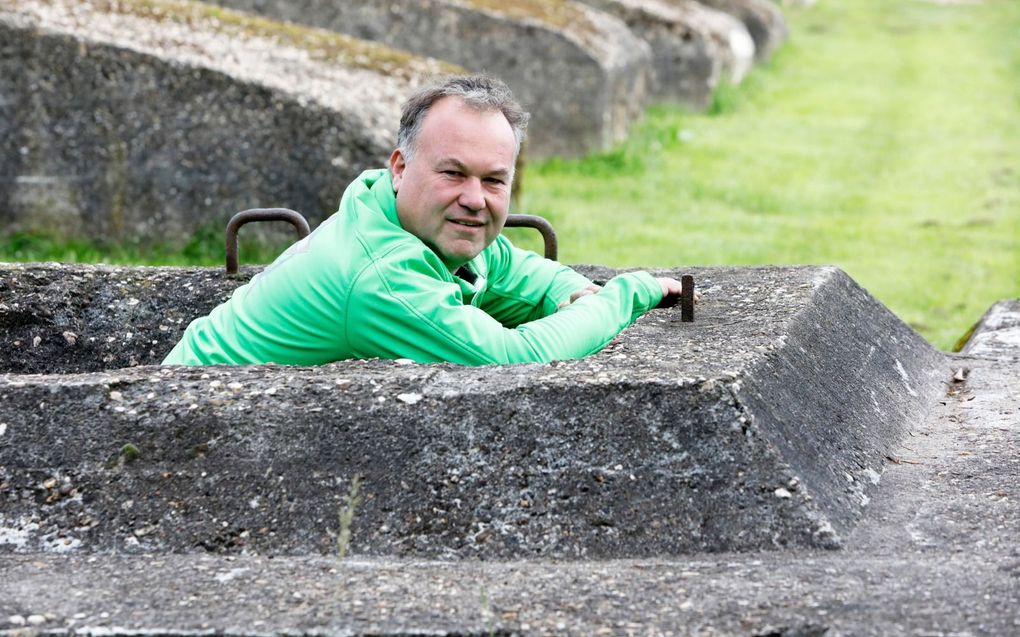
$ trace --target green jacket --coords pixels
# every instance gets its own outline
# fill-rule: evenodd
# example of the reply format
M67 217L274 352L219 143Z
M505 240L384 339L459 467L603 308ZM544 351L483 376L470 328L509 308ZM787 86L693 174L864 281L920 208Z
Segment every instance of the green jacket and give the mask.
M406 358L421 362L446 361L470 365L539 362L582 357L600 350L623 329L661 300L661 285L646 272L617 275L597 294L586 296L557 311L557 305L591 282L565 266L515 247L502 235L468 264L474 283L452 274L433 251L399 225L392 185L387 169L365 171L344 193L338 212L321 224L311 235L289 247L278 259L209 314L193 321L163 363L192 365L265 363L313 365L349 358Z

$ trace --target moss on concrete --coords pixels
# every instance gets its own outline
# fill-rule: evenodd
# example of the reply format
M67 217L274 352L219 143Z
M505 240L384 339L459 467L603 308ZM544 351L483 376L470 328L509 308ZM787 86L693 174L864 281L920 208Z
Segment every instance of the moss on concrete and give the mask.
M378 44L320 29L269 19L213 5L187 0L105 0L93 4L101 11L193 26L202 26L224 34L271 39L283 45L306 50L314 60L374 71L385 75L408 78L426 73L464 73L463 68L438 60L428 61L423 58Z
M587 43L598 31L589 19L589 15L584 8L566 0L466 0L467 5L480 10L496 12L514 18L539 21L557 29L574 33Z

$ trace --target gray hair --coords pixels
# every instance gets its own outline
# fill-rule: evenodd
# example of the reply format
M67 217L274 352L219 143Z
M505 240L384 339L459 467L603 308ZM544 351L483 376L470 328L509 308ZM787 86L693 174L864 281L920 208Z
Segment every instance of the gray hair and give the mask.
M406 161L410 161L417 148L417 138L429 109L439 100L446 97L458 97L471 107L481 111L500 111L508 121L515 137L515 159L520 150L529 119L529 115L514 98L508 86L500 80L486 75L473 75L469 76L454 76L440 83L425 88L412 95L403 105L397 141L397 147L403 155Z

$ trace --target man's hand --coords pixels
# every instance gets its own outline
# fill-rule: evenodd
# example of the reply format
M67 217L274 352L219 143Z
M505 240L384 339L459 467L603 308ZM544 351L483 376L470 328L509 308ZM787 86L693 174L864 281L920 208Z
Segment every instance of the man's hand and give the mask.
M568 300L561 303L557 306L557 310L561 309L571 304L581 298L588 295L597 293L602 289L601 286L596 285L592 285L577 291L571 294Z
M663 297L657 307L662 308L671 307L675 305L679 302L682 291L682 283L676 279L665 277L656 278L662 287ZM700 294L696 289L694 292L694 302L697 303L700 299Z

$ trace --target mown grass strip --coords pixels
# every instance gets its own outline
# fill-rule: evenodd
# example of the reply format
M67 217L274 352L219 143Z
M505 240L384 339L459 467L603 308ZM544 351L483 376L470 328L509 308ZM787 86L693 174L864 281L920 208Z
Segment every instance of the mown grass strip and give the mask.
M654 107L628 143L608 154L575 161L551 161L530 167L525 188L526 211L551 217L560 235L562 260L624 266L727 265L810 263L839 265L939 347L948 348L997 299L1020 296L1020 3L990 0L977 4L868 0L845 0L787 12L793 36L767 66L756 69L742 87L721 90L711 111L698 115L665 105Z

